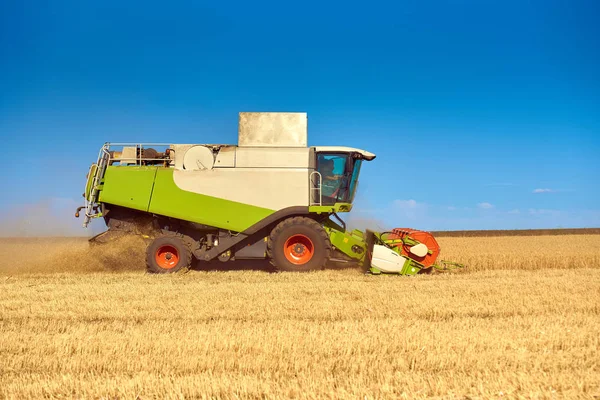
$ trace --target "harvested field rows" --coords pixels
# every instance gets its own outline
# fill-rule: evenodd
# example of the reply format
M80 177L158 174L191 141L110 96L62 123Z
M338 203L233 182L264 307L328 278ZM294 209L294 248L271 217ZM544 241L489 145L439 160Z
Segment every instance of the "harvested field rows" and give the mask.
M152 276L142 273L137 260L123 270L96 261L114 262L117 249L85 251L80 242L0 241L0 249L48 248L43 258L20 259L21 266L0 264L0 398L78 397L159 398L215 397L220 398L368 398L481 397L592 398L600 395L598 349L600 342L600 235L551 237L504 238L440 238L444 257L471 264L468 270L450 274L421 275L416 277L366 276L354 269L330 270L304 274L273 274L262 271L192 272L178 275ZM63 272L64 260L68 259L71 272ZM139 250L120 248L133 256ZM525 262L518 258L525 250ZM51 254L57 246L61 254Z

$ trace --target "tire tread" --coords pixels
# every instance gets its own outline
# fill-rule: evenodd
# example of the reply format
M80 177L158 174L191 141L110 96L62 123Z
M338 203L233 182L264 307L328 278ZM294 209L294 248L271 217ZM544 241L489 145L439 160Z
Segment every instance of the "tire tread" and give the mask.
M167 232L157 237L151 242L146 251L146 260L147 272L152 273L177 273L186 272L191 267L192 261L192 252L191 245L186 236L175 232ZM185 249L180 256L181 257L180 262L183 262L182 266L175 271L171 271L165 270L156 266L153 259L154 255L154 251L149 251L155 242L156 240L165 239L165 238L178 239Z
M267 241L267 256L271 265L278 270L283 269L277 263L275 259L274 247L274 243L279 235L286 229L293 226L306 226L312 228L323 240L325 244L324 255L322 263L316 267L310 269L321 269L325 267L331 256L332 252L332 246L328 235L322 225L313 219L310 218L297 216L297 217L288 218L282 221L272 229Z

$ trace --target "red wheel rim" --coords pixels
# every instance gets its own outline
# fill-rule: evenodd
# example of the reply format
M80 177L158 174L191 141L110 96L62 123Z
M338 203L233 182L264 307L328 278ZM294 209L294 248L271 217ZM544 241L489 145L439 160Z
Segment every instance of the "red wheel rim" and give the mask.
M179 255L177 249L173 246L169 245L165 245L158 248L155 254L155 260L159 267L166 269L171 269L175 267L178 263L179 259Z
M297 265L301 265L305 264L311 260L314 254L314 244L306 235L296 234L287 239L284 245L284 253L287 260L293 264Z

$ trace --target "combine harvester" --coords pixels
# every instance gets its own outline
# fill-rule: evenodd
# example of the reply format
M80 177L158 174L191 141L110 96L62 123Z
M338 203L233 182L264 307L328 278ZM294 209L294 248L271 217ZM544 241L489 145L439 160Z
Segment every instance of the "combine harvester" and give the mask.
M194 258L200 260L268 259L278 271L307 271L321 269L329 262L358 264L373 273L391 273L411 275L437 268L436 261L441 249L431 233L410 229L396 229L386 233L349 231L338 214L351 211L362 163L375 159L376 155L364 150L347 147L307 147L307 115L303 113L239 113L239 145L215 144L123 144L107 143L102 146L97 162L89 169L84 196L86 205L77 209L76 218L84 209L84 228L95 218L103 218L109 230L91 239L95 242L107 242L121 234L140 234L151 240L146 252L147 270L156 273L171 273L190 268Z

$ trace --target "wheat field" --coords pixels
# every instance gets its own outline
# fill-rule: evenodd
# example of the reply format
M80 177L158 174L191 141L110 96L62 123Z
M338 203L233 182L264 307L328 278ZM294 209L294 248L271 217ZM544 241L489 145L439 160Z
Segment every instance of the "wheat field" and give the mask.
M118 398L129 399L172 398L470 398L600 398L600 235L572 235L564 236L469 238L440 238L443 258L469 265L463 270L412 277L366 275L356 269L333 269L303 274L266 272L259 265L238 265L224 272L213 265L183 274L154 276L143 273L143 247L135 238L111 247L89 249L84 241L76 239L0 239L0 251L6 255L0 263L0 398Z

